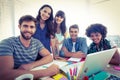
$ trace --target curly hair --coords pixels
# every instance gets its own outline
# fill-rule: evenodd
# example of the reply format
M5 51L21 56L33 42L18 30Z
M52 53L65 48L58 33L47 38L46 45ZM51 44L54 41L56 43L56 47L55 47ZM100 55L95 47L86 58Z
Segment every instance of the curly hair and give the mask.
M103 39L104 38L105 38L107 33L107 29L104 25L96 23L97 24L92 24L89 26L88 27L86 30L86 33L87 37L90 37L91 33L96 33L97 32L101 34Z
M53 22L53 10L51 6L46 4L44 5L39 9L38 14L36 18L37 19L37 23L39 23L41 18L40 13L41 10L45 7L49 7L51 9L51 13L49 19L48 18L45 22L47 26L48 31L47 32L46 36L50 37L50 35L54 35L54 31Z
M57 17L61 16L63 19L64 17L64 19L60 26L60 27L63 37L66 31L66 20L65 13L62 11L60 10L56 13L55 18L57 15ZM54 22L55 34L57 31L57 24L54 18Z

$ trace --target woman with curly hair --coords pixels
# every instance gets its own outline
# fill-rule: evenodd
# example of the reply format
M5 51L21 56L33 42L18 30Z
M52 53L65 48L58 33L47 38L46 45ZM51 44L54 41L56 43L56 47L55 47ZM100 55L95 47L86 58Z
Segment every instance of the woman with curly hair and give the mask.
M93 41L90 45L88 52L89 53L91 53L104 50L111 49L111 46L108 40L106 39L105 38L107 33L107 29L104 25L100 24L94 24L90 25L86 30L86 33L87 37L88 37Z
M109 41L106 39L104 38L106 38L107 30L107 29L104 25L96 23L97 24L93 24L89 26L86 30L86 33L87 37L88 37L93 41L90 45L88 50L88 54L96 52L105 50L110 49L112 48ZM119 61L119 55L117 50L110 62L112 64L120 64L118 63Z

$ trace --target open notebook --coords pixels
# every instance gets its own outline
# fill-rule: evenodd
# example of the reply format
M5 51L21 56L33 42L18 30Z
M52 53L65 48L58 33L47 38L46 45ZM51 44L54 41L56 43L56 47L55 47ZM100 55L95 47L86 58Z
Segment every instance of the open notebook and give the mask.
M68 63L68 62L61 61L59 60L53 60L53 61L47 64L40 66L37 67L32 69L31 71L43 69L45 69L53 64L55 64L59 66L59 68L63 67L69 64ZM49 80L47 79L51 77L49 76L44 77L40 78L40 80Z
M33 70L45 69L53 64L55 64L59 66L59 68L60 68L67 65L69 63L67 62L66 62L58 60L53 60L53 61L47 64L40 66L37 67L32 69Z
M116 50L115 48L113 49L111 49L98 52L90 54L88 54L84 62L80 62L66 66L61 68L62 71L64 71L69 80L74 80L71 78L75 78L73 79L77 78L79 80L83 79L84 76L92 76L90 75L95 74L100 71L104 70L105 66L106 68L108 64Z

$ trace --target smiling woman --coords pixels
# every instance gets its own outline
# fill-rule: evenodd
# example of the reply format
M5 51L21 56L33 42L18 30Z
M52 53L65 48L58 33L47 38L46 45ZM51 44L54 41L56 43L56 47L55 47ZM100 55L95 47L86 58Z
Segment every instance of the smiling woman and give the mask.
M51 52L50 45L50 36L53 35L54 37L54 33L53 20L53 10L51 6L47 4L46 4L41 7L40 8L38 12L38 14L36 18L37 19L36 30L35 35L34 33L33 37L39 40L45 47L47 49Z
M95 23L97 24L92 24L86 29L86 33L87 37L89 37L92 41L92 43L90 44L88 52L89 54L92 53L104 50L111 49L111 47L110 42L106 39L105 39L107 34L107 30L106 26L102 25L103 24Z

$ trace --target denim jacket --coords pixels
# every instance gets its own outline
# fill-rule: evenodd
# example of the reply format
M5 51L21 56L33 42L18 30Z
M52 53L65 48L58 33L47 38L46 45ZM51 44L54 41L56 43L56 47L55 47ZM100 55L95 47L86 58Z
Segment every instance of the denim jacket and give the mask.
M78 37L75 44L75 51L78 52L76 51L81 51L86 54L87 54L87 48L88 50L87 45L86 38ZM70 52L72 52L73 44L72 39L70 38L66 38L68 39L65 39L63 43L63 47L67 47L65 48ZM64 57L64 53L61 49L60 54L60 56Z

